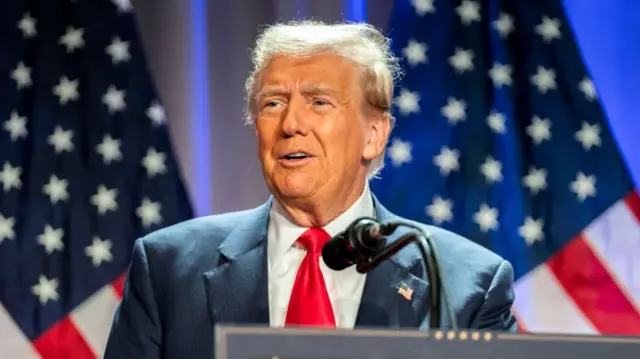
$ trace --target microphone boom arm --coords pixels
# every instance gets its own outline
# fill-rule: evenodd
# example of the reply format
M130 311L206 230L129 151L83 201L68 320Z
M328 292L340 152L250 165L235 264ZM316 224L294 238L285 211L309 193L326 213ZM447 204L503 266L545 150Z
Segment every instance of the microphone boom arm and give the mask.
M360 259L356 264L356 270L360 273L366 273L379 265L380 263L394 255L409 244L414 243L418 246L424 261L426 265L424 269L425 277L428 276L430 284L430 328L440 328L441 316L441 300L440 290L443 289L443 296L446 302L447 315L449 316L453 330L457 330L456 320L452 309L449 302L449 296L447 290L441 284L442 280L435 247L429 237L421 228L405 223L395 226L406 226L416 230L417 233L410 232L403 235L393 242L381 250L373 256Z

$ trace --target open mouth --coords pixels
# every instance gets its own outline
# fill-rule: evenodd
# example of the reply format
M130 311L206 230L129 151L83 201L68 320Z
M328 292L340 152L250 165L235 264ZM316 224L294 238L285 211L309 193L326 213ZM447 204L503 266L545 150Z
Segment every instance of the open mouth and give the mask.
M304 152L293 152L285 155L281 158L288 160L300 160L312 157L310 155Z
M279 157L279 162L283 165L287 167L294 167L305 164L313 158L311 154L301 151L296 151L290 152L284 154Z

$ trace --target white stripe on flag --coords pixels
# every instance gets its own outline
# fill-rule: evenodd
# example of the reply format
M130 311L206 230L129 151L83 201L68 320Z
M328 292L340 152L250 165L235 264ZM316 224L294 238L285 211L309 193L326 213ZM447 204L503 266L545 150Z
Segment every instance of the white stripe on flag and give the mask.
M103 355L113 318L114 313L120 301L111 284L105 286L78 306L71 314L71 319L79 332L97 356L101 358Z
M628 296L631 303L635 305L636 309L640 309L640 224L624 201L619 201L600 216L584 231L584 238L618 284L621 290Z
M540 265L517 281L515 285L516 298L513 308L517 314L518 318L526 330L530 332L580 333L591 334L597 332L593 326L574 303L561 286L546 265Z
M42 358L22 331L16 324L13 319L6 310L4 306L0 303L0 349L2 358L35 359L40 359Z

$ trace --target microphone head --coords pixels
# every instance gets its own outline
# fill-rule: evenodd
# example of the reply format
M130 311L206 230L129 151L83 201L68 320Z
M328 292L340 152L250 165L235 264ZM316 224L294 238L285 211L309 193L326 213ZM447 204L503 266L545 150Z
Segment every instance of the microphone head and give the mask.
M327 267L333 270L340 271L354 264L349 258L353 258L353 255L349 253L349 247L345 248L345 244L348 244L345 231L330 240L323 246L322 255L323 260Z
M328 267L337 271L342 270L356 263L359 259L373 256L377 253L384 247L386 243L384 235L380 232L380 224L374 220L369 218L360 218L351 224L347 229L331 239L324 245L322 253L323 260Z

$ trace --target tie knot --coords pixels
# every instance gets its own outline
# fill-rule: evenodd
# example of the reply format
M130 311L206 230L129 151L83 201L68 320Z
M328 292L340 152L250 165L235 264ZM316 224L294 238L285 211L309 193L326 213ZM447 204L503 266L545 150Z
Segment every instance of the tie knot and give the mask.
M307 250L307 251L317 255L321 253L324 245L331 237L324 229L320 228L311 228L306 231L298 238L297 243Z

